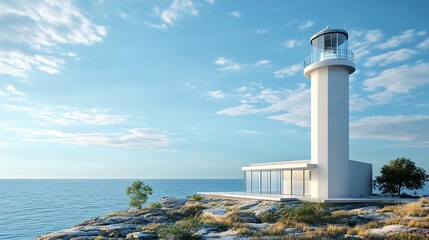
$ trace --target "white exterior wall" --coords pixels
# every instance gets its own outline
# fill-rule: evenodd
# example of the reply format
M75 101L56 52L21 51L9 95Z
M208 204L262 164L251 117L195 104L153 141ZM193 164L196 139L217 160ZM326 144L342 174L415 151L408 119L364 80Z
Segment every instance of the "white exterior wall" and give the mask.
M372 195L372 164L349 160L349 188L350 190L349 197L366 197Z
M349 168L349 81L349 72L348 68L344 66L332 65L327 64L312 70L309 75L311 76L311 159L313 164L317 164L317 171L312 172L312 197L326 198L345 197L349 197L349 180L348 176Z

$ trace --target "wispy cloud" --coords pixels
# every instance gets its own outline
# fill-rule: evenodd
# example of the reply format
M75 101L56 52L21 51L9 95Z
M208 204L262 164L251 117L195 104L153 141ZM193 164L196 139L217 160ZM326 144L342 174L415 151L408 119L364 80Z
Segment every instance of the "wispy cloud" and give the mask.
M234 116L254 114L268 114L267 118L297 125L308 127L310 123L310 89L305 88L305 85L301 85L294 89L284 89L276 90L268 88L265 88L256 93L248 93L249 89L240 89L239 93L242 93L243 102L248 102L244 104L218 111L217 114L224 115Z
M269 33L269 30L267 29L258 29L254 31L258 34L265 34Z
M231 11L233 12L229 12L228 14L233 17L238 18L240 18L242 15L242 13L238 11Z
M237 131L237 133L245 135L256 135L260 134L260 132L252 130L239 130L241 131Z
M19 45L19 50L11 48L0 50L0 73L7 74L16 77L27 77L28 73L35 68L50 74L60 73L59 66L66 62L54 54L53 50L57 50L59 45L64 44L77 44L90 45L101 42L107 33L107 27L100 25L96 25L75 6L72 1L48 1L37 0L33 1L0 1L0 17L4 23L0 29L0 41L8 43L11 47Z
M154 9L155 14L161 19L161 23L154 23L146 22L146 25L155 28L160 29L164 29L168 27L168 26L172 26L185 15L198 16L199 12L197 7L192 0L173 0L171 4L167 8L163 10L158 6L155 6Z
M226 97L225 93L221 92L223 91L218 90L216 91L210 91L206 94L213 99L217 100L222 99Z
M384 115L380 116L375 116L367 117L354 121L350 122L350 137L357 139L376 139L394 141L415 142L415 144L410 144L407 146L422 147L429 147L429 116L423 115L413 115L409 116L399 115Z
M378 29L372 29L374 30L362 31L354 30L350 31L350 36L353 36L350 38L349 45L349 49L354 52L355 58L358 60L367 55L375 48L377 48L378 44L383 37L382 31Z
M312 27L314 25L315 21L311 20L307 20L307 21L298 26L298 28L301 32L302 31L305 29Z
M68 144L87 146L92 145L97 145L113 147L138 148L153 150L164 148L170 146L172 142L170 133L162 130L156 129L140 128L126 129L125 132L115 133L71 133L53 129L41 130L33 130L21 128L11 128L11 130L19 132L22 136L22 140L38 142L46 142Z
M426 39L417 45L418 48L425 49L429 49L429 37L426 38Z
M235 62L231 59L230 59L223 57L218 57L214 62L215 64L221 66L219 69L221 70L228 71L241 71L244 66L244 65Z
M288 76L292 76L296 74L298 72L302 70L302 64L295 64L290 66L289 66L279 69L274 72L274 76L277 78L284 78Z
M363 83L365 91L373 92L369 97L373 100L380 104L388 102L395 96L399 94L405 94L410 92L411 90L424 85L429 84L429 63L425 62L422 62L411 65L404 65L382 71L379 75L372 78L366 79Z
M270 61L266 59L264 59L257 61L258 62L254 65L258 66L262 66L267 65L271 62Z
M417 55L417 51L410 49L406 48L402 48L402 49L392 51L375 56L369 57L365 63L364 65L367 66L372 66L376 65L383 66L393 63L403 61L408 59L416 55Z
M385 42L378 46L382 49L385 49L392 48L396 47L402 44L407 42L411 42L418 33L413 29L408 29L410 30L403 31L400 35L391 37Z
M298 47L302 45L304 41L304 39L298 40L294 39L290 39L286 41L282 44L284 47L289 49Z

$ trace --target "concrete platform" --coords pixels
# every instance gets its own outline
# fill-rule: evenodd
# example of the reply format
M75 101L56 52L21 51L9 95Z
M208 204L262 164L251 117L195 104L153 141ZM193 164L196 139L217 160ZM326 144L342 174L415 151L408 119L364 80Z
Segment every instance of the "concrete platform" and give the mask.
M385 197L381 197L373 196L375 197L352 198L325 198L327 199L319 198L313 198L309 196L295 195L271 194L252 193L240 192L198 192L198 194L203 195L207 197L217 198L236 199L250 199L257 200L280 201L297 201L295 200L304 201L314 202L333 203L366 203L389 202L413 202L419 199L407 198Z

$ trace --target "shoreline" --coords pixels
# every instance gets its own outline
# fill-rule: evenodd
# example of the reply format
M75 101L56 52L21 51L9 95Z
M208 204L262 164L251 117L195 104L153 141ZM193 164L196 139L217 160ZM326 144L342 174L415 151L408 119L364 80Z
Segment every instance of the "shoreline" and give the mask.
M334 204L308 203L299 201L283 202L277 202L257 200L239 200L212 198L204 198L198 195L185 198L177 198L169 197L140 210L132 209L110 213L103 216L89 219L73 227L34 238L38 240L45 240L68 239L72 240L113 239L221 239L297 239L322 238L326 239L349 238L362 238L367 239L388 238L405 239L411 237L415 239L425 239L429 234L429 199L421 199L416 202L398 205L366 203L354 204Z

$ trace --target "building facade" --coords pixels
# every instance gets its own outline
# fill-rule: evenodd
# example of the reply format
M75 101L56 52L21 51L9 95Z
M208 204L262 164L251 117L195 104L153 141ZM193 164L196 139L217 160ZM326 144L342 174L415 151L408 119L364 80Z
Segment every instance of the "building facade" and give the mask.
M372 194L372 164L349 160L349 75L355 72L354 56L352 52L348 50L348 32L341 29L333 29L329 27L313 35L310 39L311 48L311 55L304 60L304 75L311 80L311 160L304 160L270 163L253 164L242 168L244 172L244 191L251 193L277 194L307 196L317 198L333 198L364 197Z

